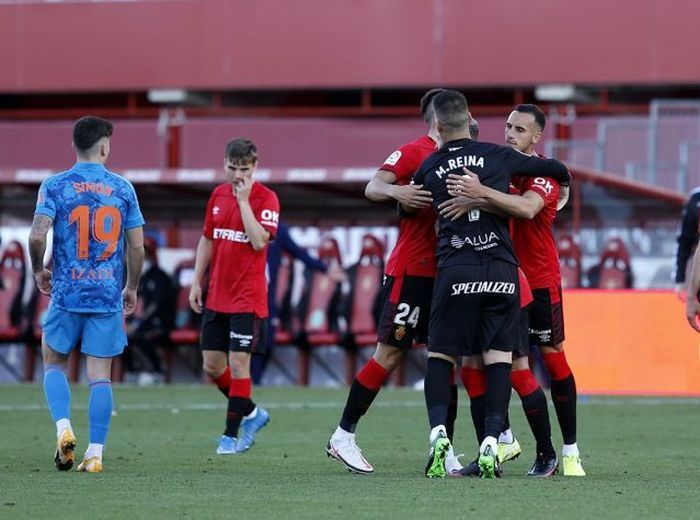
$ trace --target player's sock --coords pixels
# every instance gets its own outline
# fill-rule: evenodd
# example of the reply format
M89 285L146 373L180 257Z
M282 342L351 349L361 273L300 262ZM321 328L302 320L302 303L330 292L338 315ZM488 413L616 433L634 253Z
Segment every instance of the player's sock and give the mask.
M231 382L231 373L230 366L227 365L224 371L221 375L216 378L213 378L213 380L219 390L223 393L225 397L229 397Z
M565 456L579 456L579 451L577 446L577 442L572 444L564 444L562 450L562 455Z
M450 395L447 412L446 434L451 443L453 441L454 430L458 409L458 392L455 380L455 374L456 368L453 368L450 377Z
M511 363L493 363L485 367L486 377L486 395L485 412L486 416L484 433L486 437L493 437L497 439L503 430L504 420L508 407L511 391L511 383L510 379Z
M461 378L470 400L470 410L478 445L480 445L484 438L485 416L485 400L486 386L485 371L481 369L477 369L469 367L462 367L461 372Z
M64 367L60 365L47 365L44 374L44 388L45 396L49 410L54 421L65 420L70 421L70 408L71 394L69 384L66 376Z
M371 357L358 373L355 378L351 386L347 399L346 405L341 418L339 425L343 430L353 434L360 419L367 411L391 373L383 367Z
M91 458L96 457L101 460L102 460L104 445L99 443L93 443L91 442L88 446L84 455L84 460L88 460Z
M543 359L551 378L551 391L552 399L562 433L563 443L571 445L576 443L576 416L577 396L575 380L566 359L565 352L561 352L547 353L543 355Z
M110 425L113 406L113 397L111 380L107 379L102 379L93 381L89 383L90 395L88 407L89 427L89 442L102 445L105 444Z
M63 418L65 419L59 419L56 423L57 437L66 429L70 430L72 433L72 428L71 423L69 419Z
M252 382L250 378L232 378L231 382L226 420L226 427L224 435L234 438L237 437L239 427L242 420L245 416L252 413L256 406L251 401L252 389Z
M508 444L513 443L514 437L512 432L509 426L509 421L507 416L504 422L504 426L505 430L499 435L498 442L500 443L504 443Z
M453 369L453 364L447 360L435 357L428 357L424 391L430 426L432 428L445 424L447 420L447 412L450 394L450 386L449 382L450 374Z
M511 376L512 386L521 398L522 406L537 445L537 453L549 455L556 453L551 440L551 428L546 398L545 394L531 370L526 369L511 372Z

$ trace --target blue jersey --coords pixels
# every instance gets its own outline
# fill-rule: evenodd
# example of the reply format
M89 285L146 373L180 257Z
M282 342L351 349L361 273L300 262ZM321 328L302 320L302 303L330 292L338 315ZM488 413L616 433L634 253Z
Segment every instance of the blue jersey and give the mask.
M58 308L73 312L108 313L123 310L122 293L125 266L125 230L145 225L134 188L128 180L105 169L103 165L96 163L78 163L69 170L44 179L39 191L35 213L53 218L52 301Z

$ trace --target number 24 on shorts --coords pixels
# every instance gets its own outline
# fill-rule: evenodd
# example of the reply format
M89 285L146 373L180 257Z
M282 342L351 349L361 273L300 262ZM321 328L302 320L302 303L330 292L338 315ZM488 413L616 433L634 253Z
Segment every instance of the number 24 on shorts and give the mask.
M397 308L398 311L394 319L394 323L398 325L404 325L408 324L415 328L417 327L420 313L420 307L416 306L411 311L411 307L406 303L400 303Z

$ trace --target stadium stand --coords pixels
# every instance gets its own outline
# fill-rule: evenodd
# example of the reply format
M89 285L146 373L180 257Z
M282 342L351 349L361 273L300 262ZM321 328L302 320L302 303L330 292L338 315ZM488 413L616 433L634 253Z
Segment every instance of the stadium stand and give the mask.
M564 235L557 241L560 264L562 289L581 288L582 271L581 266L581 253L580 249L576 244L570 235Z
M604 289L629 289L633 287L633 277L630 260L630 256L626 246L622 240L618 238L612 238L606 244L601 254L600 262L588 270L588 275L590 287Z

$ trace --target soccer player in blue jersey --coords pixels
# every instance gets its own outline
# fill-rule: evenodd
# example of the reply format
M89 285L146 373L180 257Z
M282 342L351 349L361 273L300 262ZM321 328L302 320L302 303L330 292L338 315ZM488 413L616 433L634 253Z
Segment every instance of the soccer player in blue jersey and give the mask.
M105 168L113 127L109 121L89 115L77 121L73 130L73 144L78 162L69 170L49 176L40 186L34 218L29 238L29 248L34 278L40 291L52 297L41 338L44 367L44 387L47 404L57 429L56 467L65 472L73 466L76 441L70 422L70 388L65 374L68 355L81 339L81 352L86 355L90 395L88 409L90 442L78 470L93 473L103 471L102 454L110 424L113 402L111 379L112 358L121 354L127 343L123 315L132 313L136 306L138 285L144 257L143 240L143 219L134 189L130 182ZM48 231L53 227L53 271L48 270L44 262ZM123 279L126 259L126 285Z

